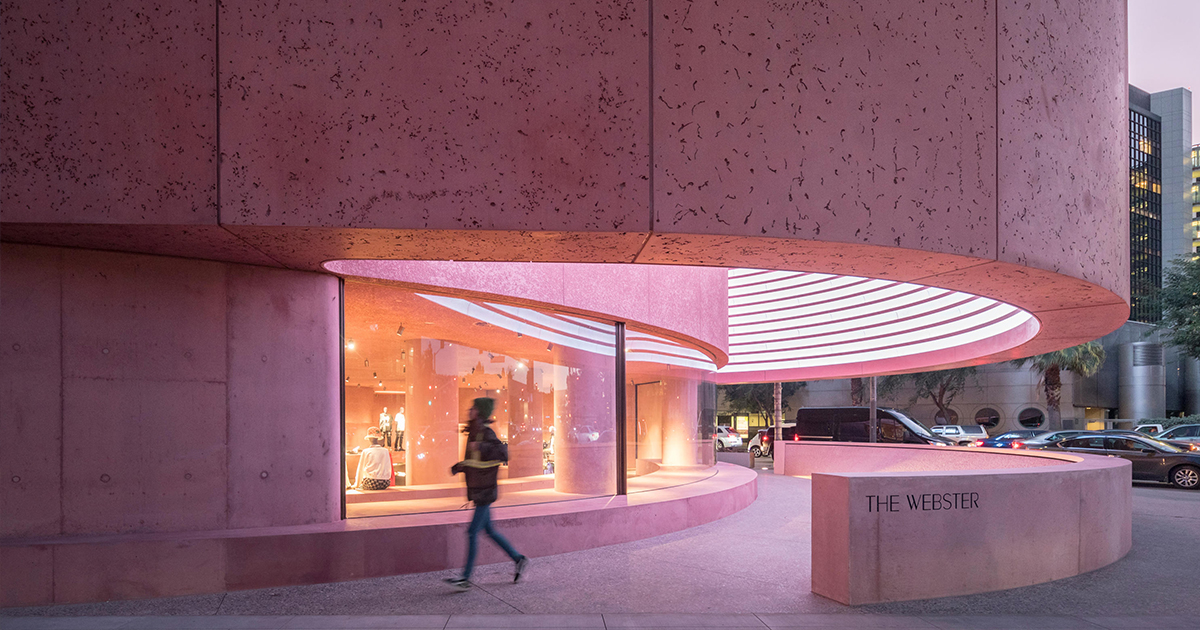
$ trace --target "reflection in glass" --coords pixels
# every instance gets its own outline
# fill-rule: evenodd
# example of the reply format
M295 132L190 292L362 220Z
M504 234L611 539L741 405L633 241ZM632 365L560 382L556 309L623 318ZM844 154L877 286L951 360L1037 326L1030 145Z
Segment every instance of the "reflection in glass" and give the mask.
M626 475L641 478L628 484L630 492L685 483L711 475L715 459L713 440L716 418L715 366L707 355L683 344L647 333L630 329L626 334Z
M507 305L411 292L390 286L348 281L345 286L345 335L348 341L345 346L346 501L348 517L450 510L466 507L462 478L450 474L450 467L464 456L466 413L475 397L495 398L494 431L508 444L510 463L502 468L499 506L607 495L616 492L615 397L616 328L612 324ZM390 451L393 473L389 487L376 491L356 478L362 451L371 446L366 434L371 427L383 435L382 445Z

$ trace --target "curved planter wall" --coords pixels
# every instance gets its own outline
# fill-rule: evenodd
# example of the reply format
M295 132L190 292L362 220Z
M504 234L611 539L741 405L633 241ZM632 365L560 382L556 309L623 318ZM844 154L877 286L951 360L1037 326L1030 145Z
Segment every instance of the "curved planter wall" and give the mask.
M786 474L812 476L812 592L850 605L964 595L1031 585L1077 575L1108 565L1124 556L1131 547L1132 484L1130 462L1115 458L1033 453L1018 455L991 450L836 443L788 442L783 450Z

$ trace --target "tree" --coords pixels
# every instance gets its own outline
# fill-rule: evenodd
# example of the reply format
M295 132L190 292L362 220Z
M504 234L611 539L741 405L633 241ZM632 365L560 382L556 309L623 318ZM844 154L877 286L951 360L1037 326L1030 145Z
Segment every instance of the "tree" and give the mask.
M1190 357L1200 359L1200 262L1186 257L1180 257L1170 262L1165 273L1163 287L1159 295L1162 308L1162 323L1167 342L1180 348L1183 353Z
M756 384L726 385L720 388L729 409L734 412L758 416L764 425L772 425L774 413L774 383L760 383ZM783 407L785 422L789 408L788 399L805 386L805 382L784 382L782 386Z
M1047 428L1053 430L1062 428L1060 408L1062 384L1061 379L1061 371L1069 371L1086 378L1096 374L1104 364L1106 353L1100 342L1092 341L1078 346L1013 361L1013 365L1022 366L1028 364L1030 368L1041 375L1041 383L1046 399L1048 414Z
M977 368L968 367L945 370L888 376L881 378L878 385L878 397L886 397L910 382L915 391L909 402L910 405L915 404L918 399L929 398L938 409L940 417L948 424L951 420L950 405L956 396L966 390L969 380L974 384Z

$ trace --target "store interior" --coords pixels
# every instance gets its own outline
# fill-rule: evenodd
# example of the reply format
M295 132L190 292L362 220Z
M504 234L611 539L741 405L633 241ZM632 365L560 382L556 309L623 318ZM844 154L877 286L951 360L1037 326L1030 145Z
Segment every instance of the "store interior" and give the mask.
M613 323L526 307L415 292L386 284L346 281L344 294L345 484L347 517L358 517L467 509L463 479L449 471L465 452L467 412L475 398L486 397L496 401L491 427L508 447L509 463L500 469L500 506L572 500L616 494L618 474L625 475L630 493L688 483L710 476L715 459L712 443L716 397L711 357L686 343L635 330L627 331L625 360L626 467L617 471L617 328Z

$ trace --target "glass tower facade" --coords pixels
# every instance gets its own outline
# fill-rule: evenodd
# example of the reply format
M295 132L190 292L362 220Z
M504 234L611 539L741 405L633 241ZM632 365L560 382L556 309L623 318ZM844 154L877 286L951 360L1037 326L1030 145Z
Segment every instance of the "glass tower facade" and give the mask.
M1161 319L1161 310L1155 296L1161 287L1162 267L1161 121L1135 110L1130 110L1130 175L1131 309L1130 320L1154 324Z
M1192 245L1193 259L1200 257L1200 145L1196 145L1191 148L1191 158L1192 178L1190 199L1192 204L1192 218L1193 240Z

